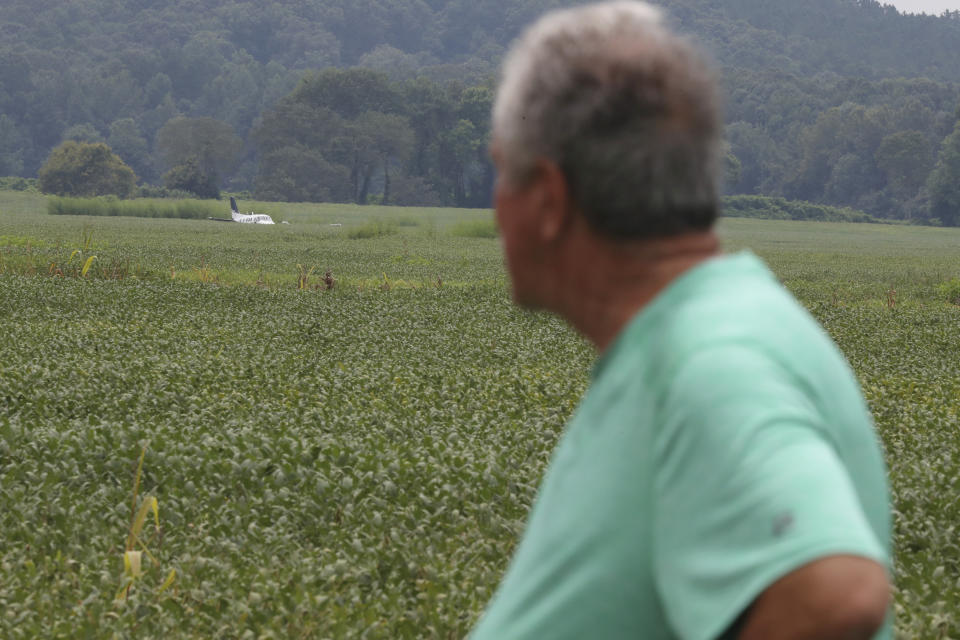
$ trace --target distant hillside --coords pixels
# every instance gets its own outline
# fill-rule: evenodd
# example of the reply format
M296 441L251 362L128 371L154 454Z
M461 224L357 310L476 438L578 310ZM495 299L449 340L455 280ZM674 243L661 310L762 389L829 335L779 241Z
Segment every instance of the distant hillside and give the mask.
M0 175L34 176L52 148L65 139L105 141L147 182L158 183L169 165L155 147L159 128L176 116L211 117L228 124L246 144L244 156L224 182L233 189L253 189L261 158L251 136L258 119L294 89L307 70L364 66L401 83L422 75L440 84L489 85L508 43L543 10L575 3L554 0L303 0L296 3L213 0L6 0L0 6ZM882 216L922 217L926 204L923 184L935 164L940 143L953 129L960 92L960 12L939 17L903 15L872 0L665 0L672 21L707 47L725 70L732 155L730 192L775 195L854 207ZM909 158L897 153L897 140L907 145ZM438 198L451 203L453 196L440 188Z
M873 0L805 0L798 2L778 0L679 0L664 3L683 27L705 39L724 66L754 70L775 69L809 75L830 72L846 76L874 79L920 76L942 81L960 81L960 67L955 63L960 49L960 11L940 17L899 14L893 5L883 5Z

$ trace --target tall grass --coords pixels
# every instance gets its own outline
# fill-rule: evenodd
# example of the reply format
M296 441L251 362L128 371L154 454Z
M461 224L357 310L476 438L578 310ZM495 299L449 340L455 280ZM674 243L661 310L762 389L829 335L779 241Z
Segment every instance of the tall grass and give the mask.
M391 221L383 220L375 220L349 230L347 236L351 239L369 239L392 235L397 233L397 225Z
M38 179L32 178L27 178L12 176L0 177L0 190L9 190L14 191L38 193Z
M937 288L940 297L951 304L960 305L960 278L954 278L950 280L939 284Z
M140 484L147 447L144 444L139 460L134 483L130 529L128 533L123 559L124 565L124 579L122 587L116 596L116 600L126 599L135 583L144 576L143 559L144 552L154 563L158 562L147 546L159 537L160 529L158 502L157 498L153 496L145 496L138 511L137 507ZM155 534L150 540L145 542L141 536L149 511L153 512L155 527ZM176 578L176 569L171 569L165 581L156 593L161 594L173 584Z
M225 206L218 202L185 199L173 201L153 199L119 200L111 198L83 198L53 197L47 201L47 212L52 215L122 216L126 217L204 219L209 217L224 216Z
M801 201L791 201L783 198L752 195L735 195L723 197L723 215L730 217L741 217L778 220L803 220L837 222L855 222L870 223L878 221L865 213L846 207L841 208Z
M462 237L485 238L497 238L498 232L495 223L492 219L482 219L480 220L467 220L456 223L450 230L451 235Z
M389 222L399 227L416 227L420 225L420 222L414 216L406 215L398 215L390 218Z

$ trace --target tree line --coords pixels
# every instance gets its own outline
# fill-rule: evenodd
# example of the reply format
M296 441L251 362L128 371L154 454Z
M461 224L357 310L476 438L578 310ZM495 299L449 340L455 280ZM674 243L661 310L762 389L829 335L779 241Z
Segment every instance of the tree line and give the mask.
M307 75L294 91L265 113L252 135L261 162L254 182L256 194L264 199L368 203L373 200L385 204L410 205L452 205L462 207L488 207L494 174L486 149L489 136L493 91L492 86L463 86L451 83L439 84L425 78L393 83L385 75L362 68L343 70L329 69Z
M727 111L726 137L739 167L726 186L730 193L763 194L855 208L879 217L928 221L935 218L946 224L958 224L957 212L945 211L941 203L952 182L960 183L960 175L952 167L951 148L956 145L959 96L958 85L922 79L889 79L874 81L828 74L804 77L772 71L750 72L726 73Z
M140 183L208 195L225 188L273 199L487 206L492 170L485 156L489 108L497 65L512 38L542 10L573 3L560 0L307 0L296 3L215 0L207 3L103 0L47 1L9 0L0 7L0 175L33 177L60 143L104 144L133 170ZM727 102L727 193L768 195L857 208L875 216L956 222L949 186L955 181L960 68L952 59L960 47L960 12L937 17L904 15L873 0L667 0L669 18L710 50L722 68Z
M257 119L246 144L227 123L208 117L175 117L163 125L156 135L155 150L167 170L161 177L167 193L219 198L221 182L242 162L248 144L258 161L249 187L259 199L279 201L316 201L432 206L489 207L494 177L493 167L487 156L493 88L487 85L465 87L454 83L440 84L424 78L394 83L383 74L365 68L331 69L308 73L295 89ZM125 198L133 193L134 173L124 162L124 152L95 139L67 140L56 148L39 172L41 190L59 195L115 194ZM154 190L140 190L148 195L165 195Z

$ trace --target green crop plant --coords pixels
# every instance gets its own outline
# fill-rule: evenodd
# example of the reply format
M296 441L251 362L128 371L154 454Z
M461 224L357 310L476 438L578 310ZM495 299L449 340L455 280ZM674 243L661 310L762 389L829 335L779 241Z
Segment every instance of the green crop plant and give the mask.
M482 220L466 220L458 223L452 227L451 234L455 236L474 238L494 238L498 237L498 232L494 221L489 219Z
M450 210L274 203L249 205L292 221L290 226L263 227L186 219L50 216L41 195L0 193L0 234L33 240L0 246L0 515L0 638L217 638L464 637L502 577L555 444L588 381L596 352L555 318L512 306L501 250L491 239L452 235L455 225L490 215ZM960 487L960 314L937 287L956 274L960 229L728 218L718 226L727 249L757 252L834 338L862 383L890 468L895 538L896 632L902 638L960 637L957 531ZM322 265L336 265L337 283L330 295L304 295L293 287L290 265L317 265L309 287L319 284ZM399 213L424 222L362 241L347 241L346 231ZM141 451L150 440L135 499L130 496L134 465L116 451ZM96 232L86 252L78 239L85 224ZM78 274L91 254L98 255L85 280ZM45 278L51 261L69 277ZM175 566L174 583L158 594ZM201 285L202 271L219 287Z
M201 256L200 263L199 265L194 267L194 271L201 283L210 283L214 281L216 276L211 271L204 256ZM173 276L173 271L171 268L171 279Z
M88 226L84 226L81 231L80 240L81 253L87 253L91 248L93 241L93 229Z
M39 247L43 248L46 244L36 238L30 236L20 235L0 235L0 248L29 247Z
M938 285L938 292L942 299L954 305L960 305L960 278L955 278Z
M417 217L410 215L396 215L389 218L389 223L398 227L416 227L420 225L420 221Z
M351 239L368 239L379 238L385 236L397 234L397 225L391 222L383 220L375 220L359 226L350 230L347 235Z
M85 278L87 275L93 263L97 256L91 255L86 258L80 271L80 276Z
M98 257L95 255L87 256L86 259L73 266L73 261L75 257L80 256L82 260L82 252L79 248L72 251L70 256L65 264L61 266L55 261L51 261L48 267L47 274L50 276L57 276L62 277L68 275L74 277L86 278L94 261Z
M158 501L155 496L145 496L137 509L140 484L147 448L144 444L138 463L134 483L130 525L126 541L123 558L124 570L123 584L116 596L117 600L126 599L135 583L141 579L144 573L143 564L143 553L156 565L157 561L151 552L148 545L158 537L160 531ZM145 543L141 537L147 517L151 511L154 518L154 536ZM171 569L166 578L157 591L158 595L167 590L174 582L176 578L176 569Z
M297 266L298 275L297 280L297 290L304 290L308 288L308 282L315 269L315 266L309 268L309 269L298 263ZM262 273L258 278L258 282L262 281Z

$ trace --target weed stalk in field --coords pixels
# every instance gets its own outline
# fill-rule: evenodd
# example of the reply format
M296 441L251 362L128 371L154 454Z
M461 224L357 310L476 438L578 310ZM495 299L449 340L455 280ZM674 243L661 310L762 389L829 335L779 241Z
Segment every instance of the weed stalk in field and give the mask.
M308 284L309 278L315 270L315 266L308 269L304 266L298 263L297 266L298 273L297 286L297 290L304 290L308 288Z
M139 509L137 507L140 483L147 446L144 445L139 460L135 476L131 509L131 522L125 546L124 559L124 583L116 597L117 600L126 599L133 585L143 574L142 557L144 553L156 564L156 559L140 536L150 511L153 512L155 526L154 535L149 542L153 541L160 533L158 509L158 500L153 496L145 497ZM171 569L166 579L159 589L157 595L163 592L172 585L176 577L176 569ZM142 550L137 550L138 545Z
M85 253L89 251L92 245L93 237L93 230L88 226L84 226L81 231L81 235L80 244L82 248L82 252Z
M212 281L212 276L208 265L206 264L204 256L201 256L201 259L199 267L194 267L195 272L196 271L201 282L208 283ZM171 273L173 273L172 268L171 269Z
M129 275L130 267L130 262L129 258L123 259L118 258L113 260L109 266L101 268L101 274L104 279L115 280L123 280Z
M80 273L80 276L85 278L87 275L89 270L97 256L93 255L88 257L84 263Z
M954 305L960 305L960 278L954 278L938 285L937 289L940 296L947 302Z

